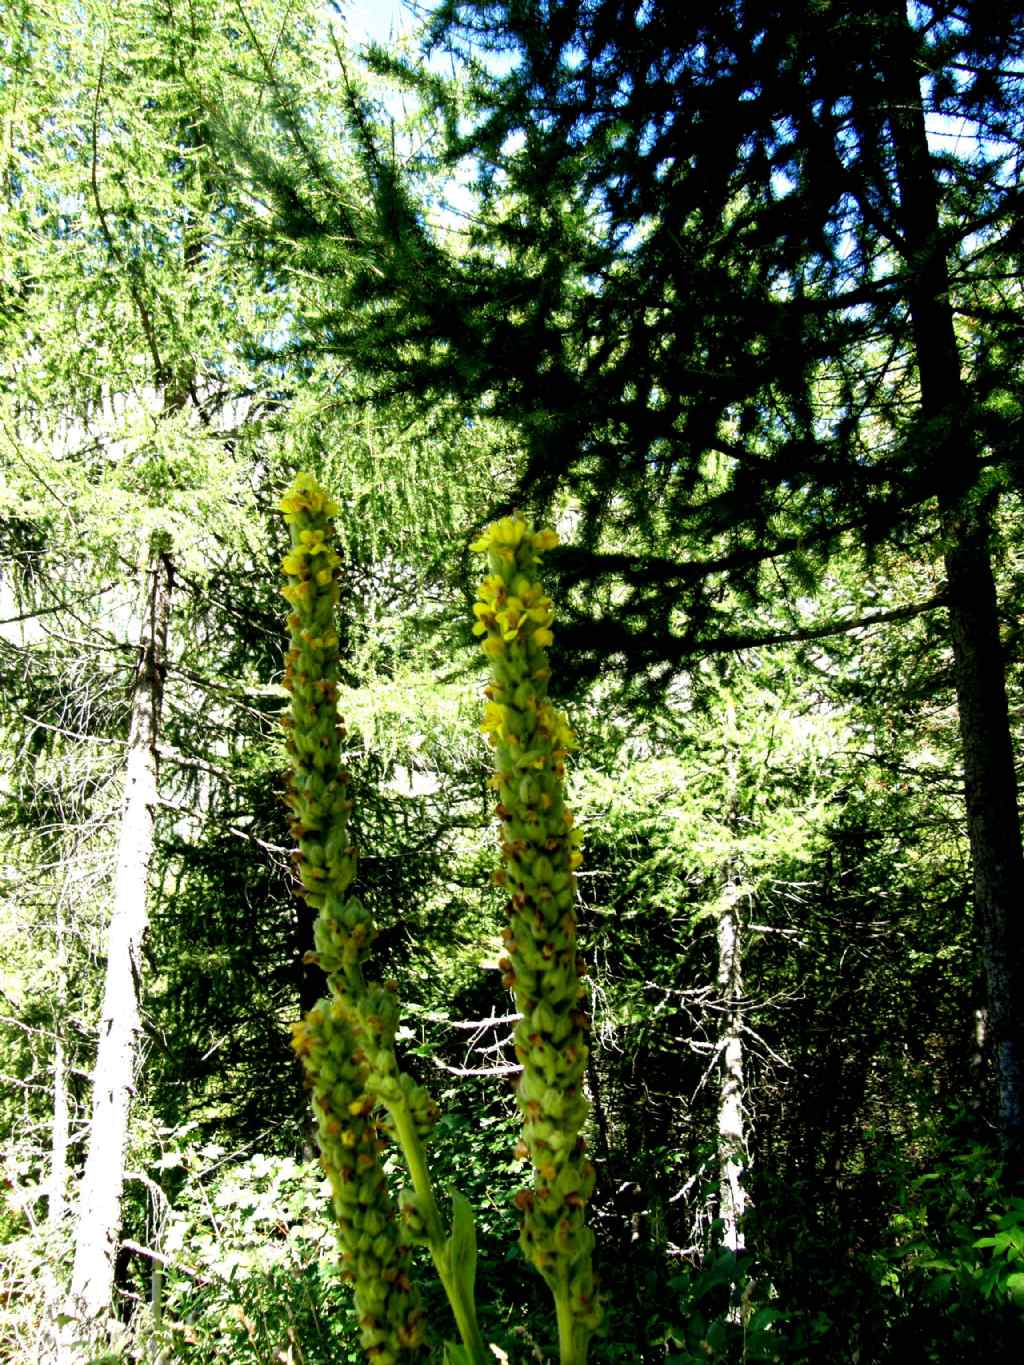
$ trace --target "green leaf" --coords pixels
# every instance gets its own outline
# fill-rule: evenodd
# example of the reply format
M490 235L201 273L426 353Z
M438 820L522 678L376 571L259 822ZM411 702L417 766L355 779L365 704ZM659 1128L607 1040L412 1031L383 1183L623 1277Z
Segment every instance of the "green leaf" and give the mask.
M756 1333L764 1331L773 1323L784 1319L785 1314L779 1310L771 1307L764 1307L757 1310L750 1322L748 1328L748 1333Z
M1024 1308L1024 1273L1020 1272L1016 1272L1006 1277L1005 1286L1018 1307Z
M472 1301L474 1294L477 1255L475 1226L473 1209L468 1200L455 1189L450 1189L452 1207L452 1230L448 1245L449 1263L467 1298Z
M471 1357L464 1346L449 1342L445 1342L444 1351L444 1365L472 1365Z

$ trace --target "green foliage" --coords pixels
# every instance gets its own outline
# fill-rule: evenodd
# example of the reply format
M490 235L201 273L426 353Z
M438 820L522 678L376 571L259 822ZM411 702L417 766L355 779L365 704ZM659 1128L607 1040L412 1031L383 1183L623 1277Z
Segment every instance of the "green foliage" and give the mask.
M1016 1354L1024 1345L1024 1199L1008 1195L1001 1161L992 1148L976 1142L965 1150L959 1141L925 1130L920 1137L935 1144L926 1169L908 1179L897 1163L881 1174L892 1190L893 1208L888 1233L890 1239L878 1261L884 1298L891 1294L896 1340L918 1342L919 1359L968 1361L982 1352Z
M289 1348L310 1365L321 1365L360 1358L354 1343L358 1331L349 1288L341 1282L330 1251L336 1235L325 1214L325 1183L313 1164L300 1164L293 1158L258 1154L240 1162L215 1144L192 1145L186 1139L172 1156L179 1174L173 1214L163 1230L161 1245L170 1262L159 1283L161 1323L153 1334L170 1359L196 1363L221 1359L255 1364ZM154 1265L135 1261L140 1290L154 1292Z
M1021 1356L1024 1207L985 1122L994 1089L971 893L947 616L929 606L946 590L935 451L945 426L921 416L902 196L894 182L890 42L873 7L712 4L688 16L672 6L456 3L436 8L431 64L345 50L320 6L190 4L186 10L85 0L77 6L9 5L0 17L0 617L0 681L0 1163L0 1357L40 1360L46 1303L67 1270L68 1222L54 1187L57 1078L66 1078L69 1190L80 1164L135 643L138 564L153 530L173 533L177 562L140 1074L114 1307L122 1360L356 1365L363 1330L337 1270L328 1190L311 1160L308 1103L287 1046L288 1024L320 995L309 907L291 894L285 818L276 494L298 466L337 491L341 744L366 917L379 927L373 958L404 1004L394 1039L410 1088L442 1100L430 1155L445 1256L462 1295L479 1294L482 1336L519 1365L555 1358L546 1289L517 1249L514 1193L534 1172L516 1151L515 1034L499 996L503 894L492 886L490 755L480 739L467 614L469 532L497 512L549 506L572 543L548 554L565 606L553 688L582 744L565 795L587 837L575 906L587 944L593 1018L585 1076L595 1188L587 1206L606 1321L589 1354L607 1365L1013 1359ZM910 11L929 114L956 119L959 142L932 125L932 152L966 393L964 443L981 461L964 509L992 514L1014 723L1019 728L1021 552L1019 255L1010 160L1020 147L1019 6ZM715 923L730 895L742 936L748 1253L717 1251ZM427 1318L448 1321L443 1286L421 1275ZM672 680L654 691L618 685L630 669ZM405 1183L392 1149L379 1154L390 1190ZM393 80L420 106L401 124ZM881 630L828 631L895 612ZM458 175L459 216L440 208ZM431 1340L434 1361L463 1349Z

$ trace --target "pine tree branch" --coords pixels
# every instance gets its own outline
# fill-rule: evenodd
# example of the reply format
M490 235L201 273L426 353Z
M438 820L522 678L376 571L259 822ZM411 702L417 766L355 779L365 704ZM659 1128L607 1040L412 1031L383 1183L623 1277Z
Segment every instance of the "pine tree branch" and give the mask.
M702 638L698 636L672 636L657 630L631 631L618 620L605 618L597 622L568 624L562 628L566 650L575 650L585 656L593 654L597 644L604 659L617 653L638 662L648 659L659 664L678 665L689 659L736 652L749 649L810 642L898 621L908 620L935 610L945 604L945 592L939 592L924 601L843 621L789 630L737 632Z

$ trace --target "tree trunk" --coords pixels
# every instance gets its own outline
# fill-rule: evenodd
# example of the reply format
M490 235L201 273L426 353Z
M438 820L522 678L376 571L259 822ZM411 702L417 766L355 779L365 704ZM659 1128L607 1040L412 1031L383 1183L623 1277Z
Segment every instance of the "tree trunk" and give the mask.
M54 1033L51 1140L50 1168L47 1191L47 1224L52 1236L58 1236L66 1213L68 1172L69 1128L69 1102L63 1029L67 1016L67 956L63 904L57 904L55 934L56 981Z
M76 1209L74 1263L66 1313L86 1337L110 1311L121 1220L121 1203L130 1106L134 1089L141 1031L142 946L148 923L148 888L158 790L157 742L160 723L172 573L168 555L155 547L151 553L145 615L141 631L125 769L125 792L121 819L103 999L92 1091L92 1112L87 1156ZM71 1359L72 1342L62 1333L62 1358Z
M740 907L743 891L741 871L737 857L731 856L717 920L718 980L721 1020L717 1042L719 1061L719 1092L717 1126L719 1177L719 1199L718 1216L721 1223L721 1245L736 1254L745 1246L742 1224L747 1201L743 1181L747 1161L743 1109L742 975L742 949ZM728 701L726 719L726 756L729 792L728 823L734 839L739 839L739 747L734 704Z
M718 1043L720 1072L718 1114L719 1216L722 1225L721 1245L735 1253L742 1251L745 1245L742 1223L746 1205L746 1197L743 1181L746 1164L746 1151L743 1106L742 977L742 953L739 886L733 882L727 889L727 900L720 911L717 924L718 964L718 983L721 994L722 1022Z
M989 547L991 507L979 488L979 451L968 415L949 289L948 264L942 239L935 174L929 152L917 60L917 41L901 4L890 13L893 40L884 56L900 203L899 222L909 279L908 295L919 376L923 424L940 479L939 502L944 540L948 607L963 760L968 835L972 859L975 912L986 979L988 1040L995 1063L998 1100L998 1127L1017 1165L1024 1139L1024 865L996 590Z

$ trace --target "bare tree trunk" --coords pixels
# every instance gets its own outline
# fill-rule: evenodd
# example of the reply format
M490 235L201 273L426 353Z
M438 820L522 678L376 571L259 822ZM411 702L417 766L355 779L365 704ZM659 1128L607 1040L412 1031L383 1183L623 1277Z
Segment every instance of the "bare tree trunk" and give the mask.
M742 947L740 913L741 887L735 881L727 887L726 900L717 921L718 977L723 1012L719 1042L718 1160L719 1164L719 1218L722 1224L721 1245L735 1253L743 1250L745 1244L742 1224L746 1203L743 1179L747 1162L743 1107L742 980Z
M54 1047L52 1068L53 1080L52 1090L53 1106L51 1129L51 1153L47 1195L47 1223L51 1236L57 1237L64 1220L67 1203L69 1131L69 1104L64 1039L62 1031L67 1014L67 954L63 904L58 903L56 914L55 937L56 973Z
M172 572L168 555L155 545L150 558L145 614L141 632L125 770L125 784L96 1063L93 1076L92 1113L87 1156L76 1209L74 1262L66 1312L71 1320L68 1333L62 1333L61 1359L72 1359L74 1331L87 1337L110 1312L121 1221L121 1203L130 1106L134 1092L141 1030L142 943L148 926L148 888L158 790L157 743L160 725Z
M962 379L935 176L927 139L916 40L901 2L890 11L893 38L885 69L900 199L899 225L909 280L908 294L921 393L921 412L931 439L930 459L941 475L938 499L944 536L947 597L962 750L968 834L972 859L975 912L986 979L988 1042L995 1062L999 1127L1015 1174L1024 1179L1024 858L996 590L990 551L991 501L979 493L980 466L977 439L968 422L968 398Z
M744 1118L742 936L740 908L744 892L741 862L734 848L725 870L725 884L717 915L717 981L721 1014L717 1042L719 1069L719 1089L717 1123L719 1182L718 1218L721 1225L720 1246L736 1254L745 1248L743 1221L747 1199L743 1182L747 1160ZM727 699L724 726L728 803L727 822L733 841L740 840L740 738L733 700Z

